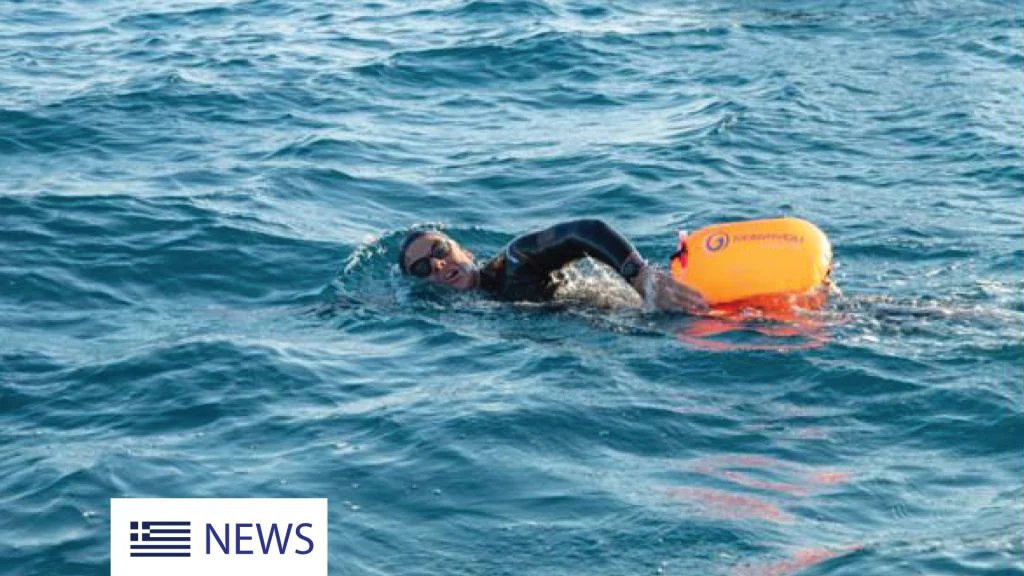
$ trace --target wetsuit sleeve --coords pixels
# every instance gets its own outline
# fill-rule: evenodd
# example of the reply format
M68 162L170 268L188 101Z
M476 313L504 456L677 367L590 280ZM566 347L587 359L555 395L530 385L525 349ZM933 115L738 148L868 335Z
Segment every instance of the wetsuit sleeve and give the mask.
M538 273L551 273L571 262L586 256L592 257L610 266L627 280L631 280L645 264L630 242L600 219L581 219L561 223L546 229L524 235L514 240L509 247L508 254L527 263Z

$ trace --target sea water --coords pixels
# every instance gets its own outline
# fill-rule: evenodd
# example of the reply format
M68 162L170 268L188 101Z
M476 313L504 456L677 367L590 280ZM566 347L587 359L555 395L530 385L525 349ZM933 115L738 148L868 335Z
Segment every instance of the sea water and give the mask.
M471 0L391 1L38 0L0 5L0 575L100 575L109 573L109 499L126 497L328 497L331 574L429 575L814 574L1022 574L1024 245L1024 31L1019 3L977 0L847 1ZM825 311L793 324L752 319L723 326L679 315L652 313L614 275L588 261L575 267L561 299L549 305L520 305L433 290L401 278L394 263L401 238L413 227L440 227L484 260L518 234L571 218L599 216L630 238L649 261L665 266L679 232L734 219L798 216L820 225L834 243L838 293Z

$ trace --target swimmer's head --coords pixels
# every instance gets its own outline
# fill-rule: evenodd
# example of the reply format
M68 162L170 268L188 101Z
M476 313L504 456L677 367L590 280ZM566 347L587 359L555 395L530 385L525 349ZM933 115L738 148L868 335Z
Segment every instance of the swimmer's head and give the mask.
M399 252L399 264L403 274L424 279L431 283L448 286L457 290L469 290L477 287L479 283L479 273L473 261L472 253L461 248L456 242L440 232L432 231L416 231L411 233L404 239Z

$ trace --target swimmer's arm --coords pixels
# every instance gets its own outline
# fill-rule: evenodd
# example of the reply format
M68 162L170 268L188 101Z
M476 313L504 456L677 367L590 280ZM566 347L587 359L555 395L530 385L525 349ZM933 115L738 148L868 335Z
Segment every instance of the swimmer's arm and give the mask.
M587 256L592 257L611 267L628 281L634 280L645 265L644 261L630 242L600 219L581 219L561 223L548 228L519 237L509 247L509 255L527 262L539 273L551 273L574 261Z
M677 281L669 274L650 266L645 266L641 271L630 283L633 287L643 298L645 303L657 310L688 313L689 314L704 314L710 311L710 307L706 300L700 292L684 284Z
M601 220L595 219L582 219L562 223L540 231L525 235L515 240L509 248L509 254L530 264L539 273L551 273L571 262L586 256L592 257L612 267L628 282L647 303L656 309L666 311L677 311L695 314L706 313L709 309L707 302L699 292L676 281L668 274L648 265L628 240Z

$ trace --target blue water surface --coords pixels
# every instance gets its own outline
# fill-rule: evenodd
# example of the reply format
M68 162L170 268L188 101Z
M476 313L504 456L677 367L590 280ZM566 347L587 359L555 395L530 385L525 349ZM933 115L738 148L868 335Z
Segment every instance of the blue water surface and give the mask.
M861 1L447 0L351 2L250 0L38 0L0 2L0 535L0 575L108 575L110 497L329 497L330 574L424 575L819 574L1022 575L1024 299L1024 33L1020 3L976 0ZM587 262L574 269L573 291L551 306L515 305L424 289L397 275L394 250L411 226L438 225L485 259L517 234L573 217L601 217L622 231L654 262L666 263L678 231L730 220L795 215L816 222L833 241L841 291L811 329L750 322L710 336L701 319L645 312L626 286Z

